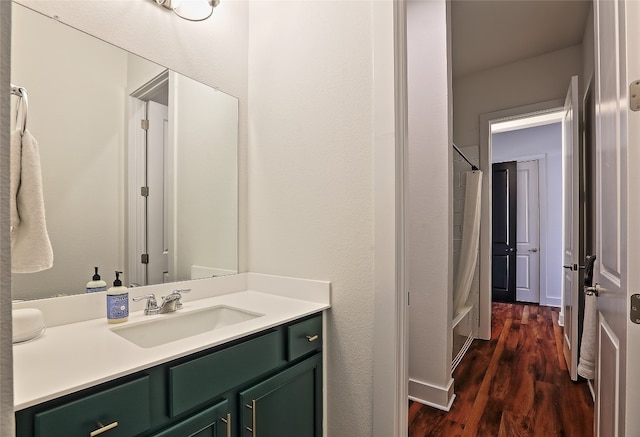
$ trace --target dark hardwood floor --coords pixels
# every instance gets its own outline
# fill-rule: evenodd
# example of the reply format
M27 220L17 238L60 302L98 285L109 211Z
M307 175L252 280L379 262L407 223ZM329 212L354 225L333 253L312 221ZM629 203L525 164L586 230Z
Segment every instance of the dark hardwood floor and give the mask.
M593 404L589 388L584 380L574 383L570 379L562 353L562 340L561 329L558 324L558 309L533 305L493 303L492 337L490 341L475 340L454 373L456 398L449 413L414 402L409 404L409 437L453 437L458 436L507 437L538 436L593 437Z

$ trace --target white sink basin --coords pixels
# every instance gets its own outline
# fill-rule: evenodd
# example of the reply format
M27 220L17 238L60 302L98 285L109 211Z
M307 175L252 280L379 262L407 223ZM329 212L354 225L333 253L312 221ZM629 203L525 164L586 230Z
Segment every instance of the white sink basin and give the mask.
M257 318L264 315L226 306L217 306L189 312L182 312L178 311L174 313L157 315L150 320L128 325L111 328L111 331L125 339L143 348L150 348L221 328Z

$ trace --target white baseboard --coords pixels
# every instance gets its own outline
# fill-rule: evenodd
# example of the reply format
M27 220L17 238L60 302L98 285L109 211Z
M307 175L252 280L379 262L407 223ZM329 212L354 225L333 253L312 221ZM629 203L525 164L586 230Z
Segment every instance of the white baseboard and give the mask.
M450 410L452 404L455 399L455 395L453 391L454 386L453 383L454 381L452 377L446 387L436 386L422 381L418 381L413 379L409 379L409 388L408 386L409 399L447 412Z

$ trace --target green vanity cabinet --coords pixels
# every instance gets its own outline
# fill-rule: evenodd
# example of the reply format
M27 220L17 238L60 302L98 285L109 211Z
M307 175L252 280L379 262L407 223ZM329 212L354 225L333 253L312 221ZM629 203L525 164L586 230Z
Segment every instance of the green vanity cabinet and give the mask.
M242 436L279 437L289 436L302 437L318 437L322 435L322 359L321 354L317 354L300 363L277 374L245 390L240 393Z
M322 314L316 314L199 352L16 412L17 437L256 437L320 437L322 433Z

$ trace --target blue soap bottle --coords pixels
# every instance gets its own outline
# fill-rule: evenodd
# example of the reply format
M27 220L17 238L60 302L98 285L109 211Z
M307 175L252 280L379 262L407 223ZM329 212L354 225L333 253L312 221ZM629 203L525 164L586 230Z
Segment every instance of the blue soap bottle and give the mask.
M129 300L128 289L123 286L119 276L123 272L115 271L116 277L113 283L113 286L108 289L106 297L107 301L107 315L108 323L114 324L115 323L121 323L128 320L129 310Z

